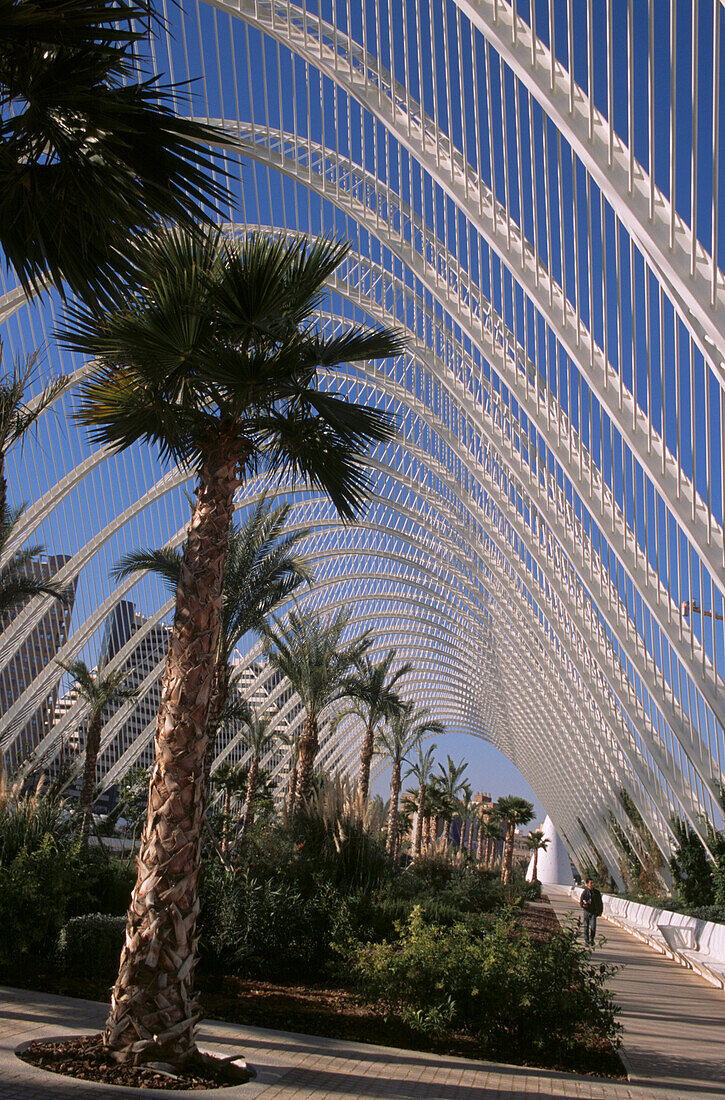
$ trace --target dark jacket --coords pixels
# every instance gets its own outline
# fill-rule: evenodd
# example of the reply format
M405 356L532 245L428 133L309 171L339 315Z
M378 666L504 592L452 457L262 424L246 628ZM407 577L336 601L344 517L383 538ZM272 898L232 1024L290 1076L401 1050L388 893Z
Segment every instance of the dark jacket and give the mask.
M603 911L603 904L601 892L595 887L584 889L580 898L580 907L595 916L601 915Z

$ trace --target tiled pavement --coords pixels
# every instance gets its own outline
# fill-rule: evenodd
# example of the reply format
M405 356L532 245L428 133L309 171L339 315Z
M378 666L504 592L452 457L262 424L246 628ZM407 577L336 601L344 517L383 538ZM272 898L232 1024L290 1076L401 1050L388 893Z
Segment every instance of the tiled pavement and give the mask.
M625 1051L632 1080L621 1082L487 1063L212 1022L204 1023L199 1040L204 1047L219 1053L242 1052L257 1072L256 1080L235 1088L203 1093L129 1089L78 1082L30 1067L15 1058L14 1048L32 1038L90 1033L102 1027L106 1009L102 1004L0 988L0 1100L79 1100L83 1097L122 1100L132 1096L215 1097L232 1100L354 1100L355 1096L385 1100L513 1100L534 1095L542 1100L696 1100L725 1097L725 1029L722 1023L725 1000L723 994L608 924L601 957L624 964L613 985L623 1008ZM564 895L551 898L562 917L571 903Z

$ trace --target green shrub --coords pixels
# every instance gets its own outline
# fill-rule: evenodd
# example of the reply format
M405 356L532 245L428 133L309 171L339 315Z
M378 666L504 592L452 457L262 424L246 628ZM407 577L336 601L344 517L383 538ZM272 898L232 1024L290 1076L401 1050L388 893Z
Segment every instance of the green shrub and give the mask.
M282 877L263 879L248 868L227 871L218 864L205 868L202 891L203 902L200 923L202 955L208 966L245 977L263 977L275 980L307 978L316 971L321 975L330 957L330 944L349 924L349 912L343 897L332 884L320 878L308 897L294 881L284 881Z
M59 930L66 918L72 878L73 858L67 852L55 850L49 839L34 851L20 850L8 865L0 867L0 967L23 968L28 960L38 962L52 955Z
M124 940L126 917L101 913L93 913L71 918L63 927L58 938L58 957L62 967L68 972L112 981L118 971L120 955Z
M512 911L504 912L490 929L477 932L461 922L448 927L427 922L420 906L416 906L406 924L397 926L397 942L368 943L339 948L346 956L349 970L363 994L387 1004L390 1010L399 1012L408 1023L423 1030L455 1028L474 1032L480 1040L483 1054L490 1057L515 1057L566 1063L571 1052L584 1038L617 1041L616 1008L604 983L613 970L605 964L591 965L588 950L577 942L575 929L565 930L544 941L534 941L525 933L513 931Z

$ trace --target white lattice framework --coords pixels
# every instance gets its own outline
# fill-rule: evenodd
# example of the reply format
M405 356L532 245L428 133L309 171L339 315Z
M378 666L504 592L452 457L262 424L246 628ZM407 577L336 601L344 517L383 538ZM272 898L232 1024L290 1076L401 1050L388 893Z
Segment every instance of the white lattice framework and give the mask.
M670 848L672 813L686 819L705 840L702 814L719 823L725 754L724 513L725 489L725 236L719 191L723 51L719 0L266 0L187 0L184 11L169 10L169 35L156 43L155 63L175 81L193 80L184 109L225 131L215 155L230 174L237 207L222 214L234 233L256 225L290 234L332 232L350 239L353 249L331 285L321 324L392 323L407 329L408 353L397 361L344 372L329 380L355 398L396 412L401 437L371 455L375 492L359 525L343 528L325 500L299 486L282 485L318 575L307 602L320 609L351 607L353 632L372 627L378 654L392 646L415 666L407 687L451 728L491 741L521 769L576 855L586 854L588 834L616 874L617 855L605 822L625 786L665 854ZM60 306L53 296L29 302L10 280L0 301L5 354L45 349L44 374L64 370L69 385L7 467L14 500L29 502L16 547L31 539L70 557L61 577L77 581L71 633L59 656L96 660L102 625L120 599L130 599L149 618L113 661L120 663L172 610L161 586L150 577L114 583L109 570L129 549L183 540L190 479L141 447L119 455L93 450L72 420L74 386L92 366L59 350L52 336ZM267 697L293 729L300 705L285 685L271 682L257 641L249 637L240 653L249 697ZM126 710L104 726L100 772L110 785L149 750L154 724L128 745L121 738ZM1 749L18 764L18 729L61 679L51 664L0 719ZM319 760L328 768L355 772L359 730L349 721L325 739ZM41 621L46 605L36 600L0 636L0 670ZM60 716L37 750L50 757L83 716L78 702ZM218 759L244 759L242 740L223 737ZM265 487L255 480L238 501L242 512ZM278 751L268 763L281 778L288 764Z

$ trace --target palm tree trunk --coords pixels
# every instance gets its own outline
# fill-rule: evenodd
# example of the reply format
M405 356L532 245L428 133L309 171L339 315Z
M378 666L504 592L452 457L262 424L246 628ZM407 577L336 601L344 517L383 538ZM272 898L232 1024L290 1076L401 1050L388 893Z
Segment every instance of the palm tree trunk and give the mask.
M374 730L372 726L368 726L362 744L360 756L360 771L358 781L358 787L363 803L367 802L369 797L370 771L374 748Z
M413 841L413 859L420 857L423 838L423 825L425 798L425 788L422 783L419 789L416 819Z
M431 844L432 830L432 819L430 815L426 815L424 819L424 829L423 844L426 851L430 848Z
M208 787L212 767L216 752L216 740L221 722L222 713L228 694L231 669L227 663L215 661L214 678L209 706L206 735L208 740L204 760L205 783Z
M256 752L252 759L249 770L247 781L247 789L243 812L243 817L240 838L240 844L243 845L254 820L254 814L253 801L255 796L258 783L259 769L259 756Z
M532 878L533 882L537 881L538 859L538 849L534 849L533 857Z
M230 523L243 453L241 445L222 436L207 454L199 476L197 493L177 588L175 618L164 676L156 733L156 758L150 781L148 816L141 840L137 880L129 908L125 941L103 1044L121 1062L164 1061L179 1066L195 1053L194 1031L201 1014L193 990L198 941L196 931L202 831L207 802L204 761L207 747L207 727L220 633L222 593Z
M231 790L229 786L225 787L224 799L223 819L222 830L222 842L221 846L222 854L226 857L228 850L228 831L231 806Z
M93 796L95 788L97 759L100 746L102 722L102 713L91 714L86 739L83 778L80 797L80 807L82 814L81 840L83 849L88 848L93 800Z
M296 751L295 753L293 764L290 774L288 784L288 805L287 809L288 819L293 818L295 810L298 769L298 757Z
M5 458L4 453L0 449L0 524L4 524L7 519L7 482L5 474Z
M387 832L386 851L389 858L394 859L395 855L397 836L397 820L401 782L401 764L393 763L391 775L390 790L390 800Z
M478 822L477 843L477 861L479 865L483 865L484 853L484 834L483 825L481 821Z
M502 862L502 870L501 877L504 885L510 885L512 877L512 868L515 826L514 822L510 821L507 824L504 855Z
M303 725L298 744L298 772L296 788L296 801L307 800L311 793L315 759L319 750L318 731L317 722L314 716L308 714Z

